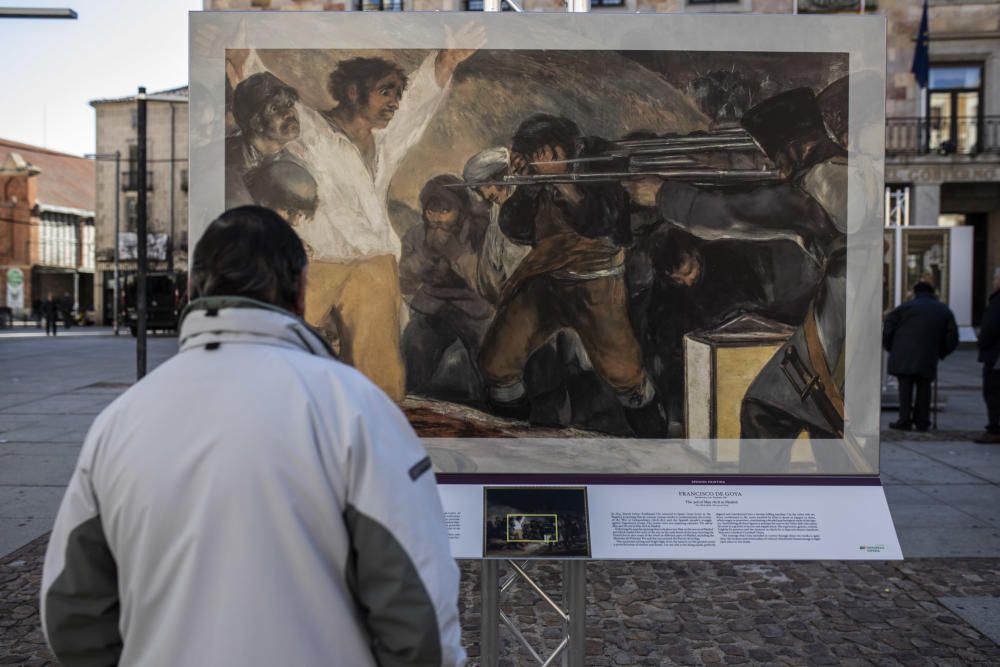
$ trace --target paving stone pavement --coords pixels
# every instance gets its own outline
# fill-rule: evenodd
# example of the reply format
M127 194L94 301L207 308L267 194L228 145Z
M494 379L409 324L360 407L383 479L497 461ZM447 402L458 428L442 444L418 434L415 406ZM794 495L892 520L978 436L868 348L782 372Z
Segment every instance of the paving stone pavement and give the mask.
M986 636L983 621L966 621L957 610L973 605L988 616L1000 597L1000 447L984 447L967 442L981 422L982 410L974 352L951 356L942 369L942 392L948 399L937 433L883 433L882 468L886 492L907 561L899 562L595 562L587 564L587 665L935 665L1000 664L1000 646ZM0 335L0 567L0 665L53 665L40 632L37 601L46 536L86 428L96 414L134 379L134 352L129 339L90 335L52 341ZM540 646L555 647L561 635L560 619L523 584L508 595L505 610L522 624L525 634ZM479 621L479 565L463 562L460 606L464 642L478 665ZM534 664L504 630L503 666ZM531 564L545 590L559 590L559 567L551 563ZM174 339L152 340L151 367L171 355L177 344ZM883 427L896 415L884 412Z
M597 666L640 665L817 665L921 667L1000 664L1000 647L947 608L939 598L1000 598L1000 558L975 559L918 559L901 562L869 561L843 562L685 562L592 562L587 564L587 664ZM47 536L43 536L0 560L0 665L55 666L41 636L37 599ZM552 650L561 639L561 619L525 585L517 585L505 595L503 607L537 649ZM463 562L460 606L464 640L474 666L479 663L479 563ZM533 665L530 655L505 630L501 666ZM560 567L552 562L535 562L527 568L546 590L558 590Z

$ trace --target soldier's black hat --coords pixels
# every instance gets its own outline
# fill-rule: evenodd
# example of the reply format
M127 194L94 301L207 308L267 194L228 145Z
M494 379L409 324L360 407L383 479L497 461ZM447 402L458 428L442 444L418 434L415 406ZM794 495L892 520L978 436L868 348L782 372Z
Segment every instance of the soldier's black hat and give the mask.
M773 159L785 149L791 145L814 143L829 139L815 94L810 88L804 87L782 92L764 101L747 111L741 119L741 124L752 136L768 156Z
M237 125L245 132L253 116L261 111L273 97L283 92L291 96L293 100L298 100L298 94L296 90L269 72L265 72L252 75L238 84L233 95L233 104L232 111Z

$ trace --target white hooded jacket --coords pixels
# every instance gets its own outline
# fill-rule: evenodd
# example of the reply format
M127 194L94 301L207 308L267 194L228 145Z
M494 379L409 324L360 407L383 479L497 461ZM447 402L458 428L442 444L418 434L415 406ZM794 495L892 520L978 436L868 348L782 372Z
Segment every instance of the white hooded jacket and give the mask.
M49 646L64 665L346 665L463 665L457 609L458 571L450 552L434 475L424 449L399 409L360 373L332 359L323 341L295 316L266 306L246 307L244 302L218 301L187 315L180 333L181 351L102 411L91 428L57 518L47 552L42 585L42 620Z

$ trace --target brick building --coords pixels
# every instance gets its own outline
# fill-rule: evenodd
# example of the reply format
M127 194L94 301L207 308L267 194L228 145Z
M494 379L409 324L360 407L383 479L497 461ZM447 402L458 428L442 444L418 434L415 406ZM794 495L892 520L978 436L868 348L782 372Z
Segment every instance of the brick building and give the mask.
M136 270L137 235L137 108L135 95L119 98L95 100L90 103L96 110L96 151L100 156L96 170L96 279L93 296L99 322L110 325L113 321L116 214L118 223L119 271L121 281ZM187 271L188 183L188 88L183 87L149 94L147 98L147 219L149 271ZM117 165L114 156L116 152L120 155Z
M93 308L94 238L94 164L87 159L34 146L0 139L0 306L12 308L15 316L28 313L35 301L45 299L50 292L59 299L69 294L80 311ZM23 282L23 296L18 303L8 303L8 277L19 273Z

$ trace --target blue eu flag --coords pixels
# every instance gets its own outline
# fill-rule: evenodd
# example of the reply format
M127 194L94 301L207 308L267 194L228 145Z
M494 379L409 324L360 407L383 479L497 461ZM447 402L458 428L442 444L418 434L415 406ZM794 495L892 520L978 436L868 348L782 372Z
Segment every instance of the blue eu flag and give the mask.
M928 83L930 65L929 62L929 37L928 14L928 0L924 0L922 14L913 61L911 69L920 88L926 88Z

